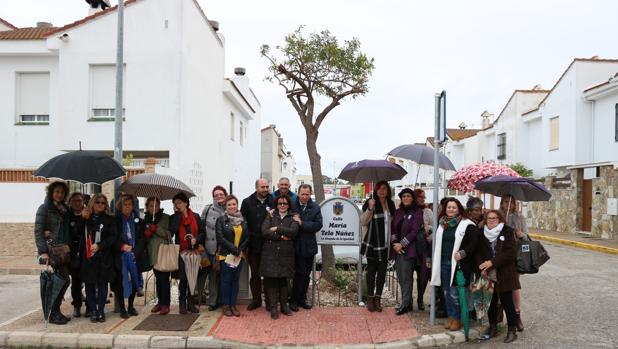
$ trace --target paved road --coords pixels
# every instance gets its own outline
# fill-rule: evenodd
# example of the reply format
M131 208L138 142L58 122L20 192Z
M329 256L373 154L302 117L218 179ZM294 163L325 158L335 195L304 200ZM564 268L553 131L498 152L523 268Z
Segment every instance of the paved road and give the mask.
M39 309L41 305L39 295L39 277L28 275L2 275L0 278L0 304L2 304L0 315L0 324L21 315L34 309Z
M518 340L507 346L502 342L504 335L483 343L468 343L451 347L464 349L477 348L489 349L495 348L618 348L618 256L593 252L554 244L544 243L552 259L541 270L540 274L522 276L523 302L522 318L526 328L524 332L519 334Z

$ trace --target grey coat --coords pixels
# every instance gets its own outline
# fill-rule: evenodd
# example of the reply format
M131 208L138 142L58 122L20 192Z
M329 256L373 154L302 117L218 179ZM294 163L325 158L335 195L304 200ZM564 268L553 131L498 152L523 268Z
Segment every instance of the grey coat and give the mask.
M275 278L290 278L294 277L295 252L294 239L298 233L299 227L298 223L293 220L293 216L289 213L282 218L277 211L271 216L268 214L262 225L262 236L264 240L261 257L260 266L260 276ZM277 231L273 232L269 229L272 227L277 227ZM291 239L289 240L282 240L283 236Z
M201 218L206 232L206 236L204 245L206 252L210 255L214 255L216 251L217 247L217 240L216 225L217 219L225 214L225 211L223 207L215 203L206 206L201 214Z
M39 255L43 253L48 253L48 248L44 232L46 231L50 231L50 238L56 242L63 243L68 243L70 233L68 216L69 212L69 208L65 205L66 210L66 214L61 214L50 199L46 198L43 204L40 205L36 213L34 228L35 241L37 249ZM60 230L64 228L64 232L66 241L60 241L59 236Z

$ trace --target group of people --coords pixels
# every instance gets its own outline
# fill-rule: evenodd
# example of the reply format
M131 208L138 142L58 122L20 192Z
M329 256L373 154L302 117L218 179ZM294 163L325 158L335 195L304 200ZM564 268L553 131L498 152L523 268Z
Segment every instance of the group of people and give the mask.
M395 312L398 316L413 310L412 294L413 272L417 273L417 305L420 310L424 310L423 296L428 282L438 289L436 310L439 317L448 317L444 328L457 331L462 328L458 286L463 286L467 293L471 282L484 275L494 284L494 291L488 312L489 326L485 333L486 338L498 336L497 323L503 309L506 314L508 329L505 344L517 340L516 332L525 330L520 316L521 290L517 268L517 239L527 239L527 227L523 218L517 212L515 199L507 195L502 198L499 210L484 210L482 200L470 196L465 209L458 199L447 196L440 201L437 230L432 232L432 207L425 204L425 192L420 189L413 190L406 188L399 192L400 204L396 209L388 182L380 181L375 186L372 198L367 200L363 206L361 218L363 233L361 252L367 259L366 281L367 285L367 307L370 312L382 310L381 297L384 286L388 261L393 260L401 292L402 302ZM455 277L459 269L464 279Z
M40 262L51 266L66 283L53 303L49 317L50 323L62 325L71 320L59 310L66 291L71 284L73 317L81 317L83 284L86 290L85 315L93 322L104 322L109 289L114 293L115 308L123 318L139 315L134 306L135 297L143 294L144 282L142 272L153 270L155 276L157 303L150 312L165 315L170 312L171 278L178 280L179 314L199 313L198 305L207 281L209 286L208 310L214 311L222 304L224 316L241 316L236 306L239 289L240 274L245 264L249 264L251 273L250 286L253 299L246 309L251 311L261 307L263 298L272 318L277 319L280 313L290 315L301 308L312 309L306 298L313 258L317 253L316 233L322 228L322 218L319 206L311 200L312 186L305 184L300 186L297 194L291 191L288 178L280 178L278 185L279 189L271 194L268 179L258 179L255 184L255 192L241 202L233 195L229 195L223 186L215 186L212 191L213 203L206 206L200 215L192 211L188 196L181 192L173 197L174 214L165 214L157 197L146 198L144 217L140 217L136 197L123 193L118 197L113 214L105 194L94 194L86 203L84 194L76 192L69 195L69 187L63 182L53 182L47 188L46 198L37 211L35 222L35 240ZM160 244L173 244L180 246L177 271L157 270ZM188 250L197 250L207 262L203 263L196 280L188 280L182 253ZM61 256L63 249L58 246L67 246L67 256ZM288 290L288 280L293 280L291 295Z
M113 216L105 194L94 194L86 205L82 193L68 194L68 186L61 181L49 184L44 202L38 209L35 222L35 239L41 262L50 264L66 283L51 308L50 323L65 324L71 319L60 312L60 304L70 283L74 318L81 316L83 283L86 291L86 316L93 322L104 322L108 290L112 289L117 310L123 318L138 315L134 302L136 295L143 295L143 272L154 268L157 302L150 312L164 315L170 312L171 278L178 279L179 314L196 313L207 280L209 287L208 309L212 311L222 305L224 316L241 316L236 306L241 271L247 263L251 271L250 284L252 299L246 310L253 311L264 304L273 319L304 309L312 309L306 298L314 256L318 253L316 234L322 227L321 207L311 200L312 188L307 183L300 186L297 193L291 192L288 178L280 178L277 190L271 193L268 179L258 179L255 183L255 191L241 203L222 186L215 186L212 191L213 202L205 207L200 215L191 210L188 196L182 192L173 197L174 213L170 216L162 211L158 197L146 198L144 219L140 217L136 198L125 193L118 197ZM402 296L402 303L396 310L397 316L412 311L413 275L416 271L418 310L424 310L423 296L428 283L438 288L438 317L443 313L447 317L446 328L456 330L461 328L458 285L466 287L481 275L495 282L495 290L488 313L490 324L486 336L497 336L497 321L502 308L506 314L508 331L505 342L516 340L516 331L523 331L520 313L521 295L516 263L517 239L527 239L527 226L516 210L516 201L510 196L502 197L501 210L484 210L482 201L471 196L465 207L455 198L447 197L440 201L437 232L432 231L432 206L425 204L425 191L406 188L399 193L400 203L396 208L388 182L380 181L375 186L373 196L364 203L361 216L362 234L361 252L366 258L367 309L371 312L383 310L381 300L389 260L393 260ZM197 249L207 261L194 280L188 280L183 258L178 258L178 270L171 272L157 269L159 246L172 243L178 245L180 252ZM69 245L70 262L62 264L52 253L58 245ZM463 273L463 281L455 276L458 269ZM292 283L290 295L289 279Z

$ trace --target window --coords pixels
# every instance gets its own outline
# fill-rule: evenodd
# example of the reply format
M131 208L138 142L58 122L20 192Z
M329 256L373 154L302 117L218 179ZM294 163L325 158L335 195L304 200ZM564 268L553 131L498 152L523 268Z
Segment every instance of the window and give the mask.
M33 73L27 72L16 74L16 105L17 123L22 124L48 124L49 120L50 84L48 72Z
M618 142L618 103L616 104L615 105L615 141Z
M113 121L115 117L116 89L116 65L90 65L90 102L89 119L94 120L106 120ZM125 89L126 77L123 81L123 96ZM126 111L123 107L123 118ZM123 106L124 104L124 95L123 97Z
M243 146L244 144L246 133L246 128L244 122L241 121L240 123L239 138L240 145Z
M502 133L497 135L498 139L497 142L497 158L498 160L502 160L506 159L506 133Z
M230 140L234 141L235 139L235 116L233 112L230 112Z
M559 117L554 117L549 120L550 137L549 150L555 150L559 149Z

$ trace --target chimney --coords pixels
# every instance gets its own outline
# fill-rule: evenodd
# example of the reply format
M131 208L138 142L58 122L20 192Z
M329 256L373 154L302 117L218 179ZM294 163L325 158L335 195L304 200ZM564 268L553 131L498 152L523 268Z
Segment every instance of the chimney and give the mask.
M234 68L234 74L237 76L244 76L246 72L246 69L243 67L238 67Z
M493 114L486 110L481 114L482 120L482 128L485 129L491 126L493 121Z
M217 32L219 31L219 23L218 21L210 20L209 22L214 31Z
M50 28L52 27L52 23L48 22L37 22L37 26L35 27L40 28Z

